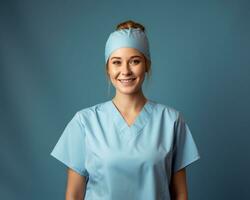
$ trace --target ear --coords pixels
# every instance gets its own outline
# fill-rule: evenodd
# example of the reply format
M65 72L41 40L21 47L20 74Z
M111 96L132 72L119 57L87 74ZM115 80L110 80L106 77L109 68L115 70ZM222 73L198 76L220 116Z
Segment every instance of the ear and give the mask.
M145 67L145 72L148 72L149 70L149 63L147 59L146 58Z
M106 72L109 76L109 69L108 62L105 66L106 70Z
M148 70L148 66L146 57L143 55L145 64L145 72L149 71Z

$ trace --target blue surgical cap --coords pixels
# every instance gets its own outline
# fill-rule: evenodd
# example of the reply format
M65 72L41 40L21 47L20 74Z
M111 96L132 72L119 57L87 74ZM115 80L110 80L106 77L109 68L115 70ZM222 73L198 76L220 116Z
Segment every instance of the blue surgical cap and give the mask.
M131 48L135 48L136 49L145 55L147 59L151 60L150 55L149 44L148 39L145 33L141 29L137 28L130 28L128 29L123 29L117 30L111 33L106 43L105 50L105 63L107 63L109 57L112 53L114 51L117 49L125 47Z

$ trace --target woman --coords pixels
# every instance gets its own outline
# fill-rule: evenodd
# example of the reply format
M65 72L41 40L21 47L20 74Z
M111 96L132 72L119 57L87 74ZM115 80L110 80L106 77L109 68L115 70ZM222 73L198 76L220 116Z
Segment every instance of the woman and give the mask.
M78 111L67 125L59 140L50 154L69 167L66 192L66 200L78 199L93 200L188 200L185 167L200 158L199 152L188 127L181 113L173 108L156 102L145 97L142 90L145 75L150 72L151 63L149 45L144 26L132 21L127 21L118 25L116 30L110 34L105 47L105 58L107 75L116 90L115 96L110 100Z

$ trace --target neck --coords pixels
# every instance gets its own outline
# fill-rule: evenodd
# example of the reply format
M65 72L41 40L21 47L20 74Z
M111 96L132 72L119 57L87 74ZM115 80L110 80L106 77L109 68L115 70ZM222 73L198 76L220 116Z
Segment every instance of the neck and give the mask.
M116 94L112 100L119 109L120 110L125 113L135 112L139 112L144 105L147 101L147 99L142 92L137 93L132 95L130 94L123 94L116 92Z

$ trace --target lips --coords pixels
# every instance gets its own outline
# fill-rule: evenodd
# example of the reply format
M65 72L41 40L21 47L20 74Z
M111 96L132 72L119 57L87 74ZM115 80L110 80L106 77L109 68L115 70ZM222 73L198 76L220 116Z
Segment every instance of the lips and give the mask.
M128 79L118 79L120 82L125 83L131 82L135 80L137 78L130 78Z

